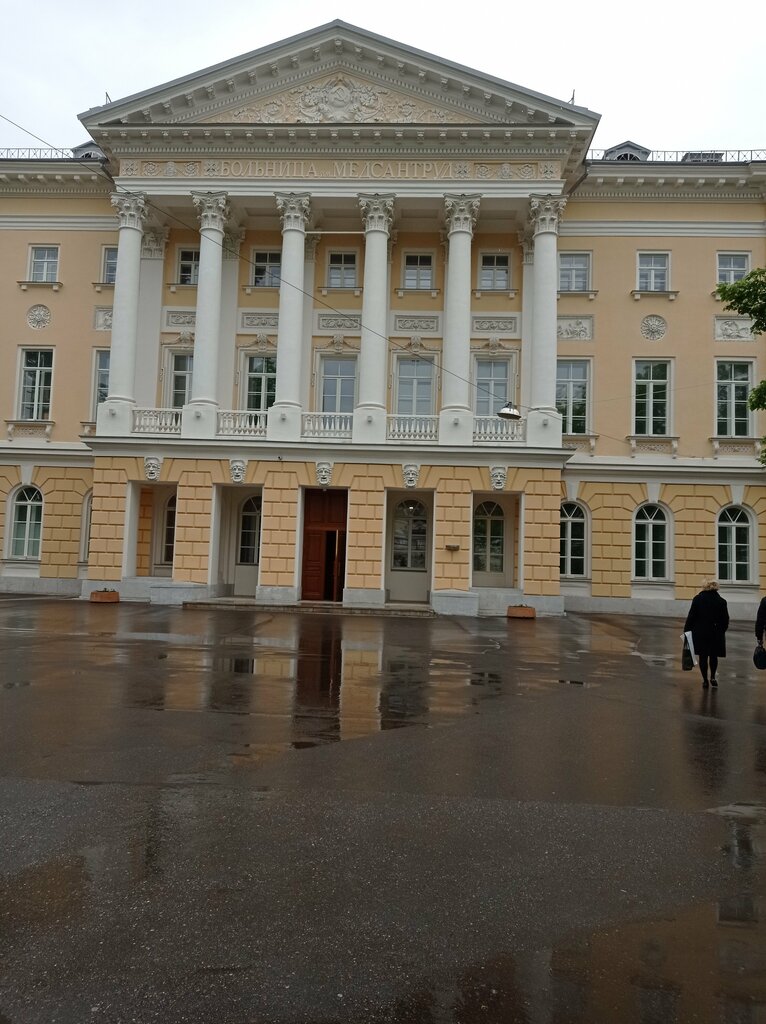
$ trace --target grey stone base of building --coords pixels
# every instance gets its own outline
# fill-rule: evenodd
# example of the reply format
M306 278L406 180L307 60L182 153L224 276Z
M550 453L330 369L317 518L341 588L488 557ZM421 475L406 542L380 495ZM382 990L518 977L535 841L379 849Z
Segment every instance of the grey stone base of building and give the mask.
M372 609L383 608L386 602L385 591L381 589L345 588L343 594L343 606L350 608L359 608Z
M674 618L686 618L692 599L685 600L675 599L654 600L635 598L607 598L569 595L564 598L565 611L569 612L663 616ZM752 618L754 623L759 601L751 596L741 597L722 588L720 592L727 601L730 619L741 621Z
M431 606L436 614L443 615L456 615L472 617L477 617L479 613L479 597L476 591L467 592L463 591L442 590L431 592Z
M24 576L2 576L0 580L0 593L36 596L49 596L72 598L79 597L84 580L78 579L43 578Z
M168 578L148 577L135 577L117 581L98 581L82 580L81 598L89 600L91 592L107 589L119 592L120 601L182 606L184 603L225 596L231 591L231 587L226 585L216 585L212 586L185 582L175 582Z
M299 598L297 587L263 586L259 584L256 588L256 599L257 603L273 606L274 605L281 605L287 607L295 606L298 602Z

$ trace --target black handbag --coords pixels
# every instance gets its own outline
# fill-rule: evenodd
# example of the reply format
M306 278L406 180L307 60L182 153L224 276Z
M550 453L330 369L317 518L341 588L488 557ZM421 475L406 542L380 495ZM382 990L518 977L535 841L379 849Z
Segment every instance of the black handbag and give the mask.
M691 651L685 636L683 641L681 665L683 671L688 671L694 669L694 663Z
M761 643L756 645L753 655L753 662L756 668L760 670L766 669L766 650Z

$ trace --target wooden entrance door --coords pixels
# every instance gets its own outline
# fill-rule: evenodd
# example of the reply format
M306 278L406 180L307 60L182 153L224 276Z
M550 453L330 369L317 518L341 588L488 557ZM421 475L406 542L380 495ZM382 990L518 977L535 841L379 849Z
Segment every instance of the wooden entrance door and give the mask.
M342 602L345 575L347 504L347 491L338 489L310 489L305 492L302 580L301 598L305 600Z

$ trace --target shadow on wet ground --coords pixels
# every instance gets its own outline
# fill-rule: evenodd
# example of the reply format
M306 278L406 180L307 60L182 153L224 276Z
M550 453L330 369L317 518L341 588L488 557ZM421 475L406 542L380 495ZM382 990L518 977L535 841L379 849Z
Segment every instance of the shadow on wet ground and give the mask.
M577 615L533 621L422 619L8 600L0 602L0 825L0 1023L109 1021L310 1024L339 1022L549 1024L618 1022L762 1022L766 1017L766 945L763 926L766 834L766 685L752 668L751 623L733 624L719 691L702 691L697 674L680 672L680 620Z

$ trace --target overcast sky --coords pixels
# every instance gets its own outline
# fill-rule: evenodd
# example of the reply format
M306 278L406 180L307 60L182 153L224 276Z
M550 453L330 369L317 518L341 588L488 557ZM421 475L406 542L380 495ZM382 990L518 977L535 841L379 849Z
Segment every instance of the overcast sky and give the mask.
M576 103L602 115L593 146L601 150L628 138L654 150L766 148L766 4L761 0L739 0L729 8L699 0L678 0L628 5L605 0L513 4L512 0L488 0L466 7L429 0L337 0L330 8L308 0L183 0L136 0L121 9L100 0L38 0L31 6L10 2L3 10L4 51L0 65L0 114L22 126L24 132L0 117L0 147L75 146L87 138L76 114L104 103L106 92L114 101L337 19L555 98Z

